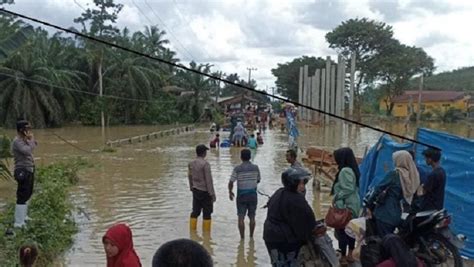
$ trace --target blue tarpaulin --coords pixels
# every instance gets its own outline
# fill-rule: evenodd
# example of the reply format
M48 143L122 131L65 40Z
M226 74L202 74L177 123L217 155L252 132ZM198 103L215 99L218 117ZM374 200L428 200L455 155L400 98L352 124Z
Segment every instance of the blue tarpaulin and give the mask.
M437 131L426 129L419 129L415 138L421 142L433 145L442 149L442 154L441 165L445 170L447 175L447 179L445 201L445 207L452 216L452 220L451 229L457 234L461 233L469 237L465 247L461 252L462 255L472 259L474 258L474 147L474 140L464 138ZM379 140L369 151L363 161L360 167L361 172L360 187L361 197L365 196L368 189L378 184L383 178L386 173L393 168L392 156L393 152L400 150L415 150L415 158L422 177L424 172L429 172L430 168L425 164L422 152L426 147L418 144L414 145L410 143L398 143L385 134Z

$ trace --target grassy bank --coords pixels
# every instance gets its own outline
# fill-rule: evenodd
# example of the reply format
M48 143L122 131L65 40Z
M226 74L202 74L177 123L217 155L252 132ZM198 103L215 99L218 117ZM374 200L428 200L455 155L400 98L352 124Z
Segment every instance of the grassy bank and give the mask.
M73 241L73 236L77 231L77 227L74 222L72 214L73 207L68 196L69 189L78 182L77 172L80 168L85 166L86 162L82 160L71 161L73 162L61 163L57 163L37 170L35 179L35 190L32 198L29 202L29 215L32 220L28 222L27 227L22 229L15 229L15 236L6 236L5 231L12 227L14 215L15 200L13 198L8 205L7 209L0 214L0 260L1 266L17 266L18 254L18 250L21 245L35 243L38 247L40 252L36 266L48 266L72 245Z

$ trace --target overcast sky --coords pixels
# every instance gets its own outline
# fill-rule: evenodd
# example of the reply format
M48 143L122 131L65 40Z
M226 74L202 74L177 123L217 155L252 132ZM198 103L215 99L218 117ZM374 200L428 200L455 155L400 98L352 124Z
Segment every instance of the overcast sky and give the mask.
M124 5L118 21L119 27L128 26L132 31L143 29L145 25L156 25L166 31L172 47L178 53L178 57L186 64L191 60L214 63L214 69L219 69L227 73L237 73L247 80L248 74L247 67L257 68L252 74L252 78L256 79L260 89L274 86L274 79L270 71L279 63L284 63L302 55L319 56L331 56L335 59L335 52L329 48L324 36L343 21L351 18L362 17L383 21L393 26L395 37L405 44L422 47L435 61L437 72L474 65L474 0L348 0L342 1L318 0L314 1L292 0L285 1L271 0L248 1L226 0L203 1L199 0L115 0ZM82 9L92 6L92 0L15 0L16 4L6 8L63 26L74 26L73 19L81 15Z

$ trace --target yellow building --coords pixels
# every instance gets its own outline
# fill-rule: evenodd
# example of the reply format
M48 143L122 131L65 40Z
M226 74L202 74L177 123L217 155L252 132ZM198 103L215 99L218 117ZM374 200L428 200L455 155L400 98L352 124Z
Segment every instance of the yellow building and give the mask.
M470 97L461 91L423 91L421 94L421 109L423 113L429 112L433 114L436 110L444 112L452 108L459 109L464 113L468 113L468 104ZM397 96L392 99L393 107L392 112L392 116L397 117L406 117L410 114L411 106L415 112L419 111L418 106L419 91L405 91L403 95ZM386 111L387 107L384 99L382 99L379 105L381 111Z

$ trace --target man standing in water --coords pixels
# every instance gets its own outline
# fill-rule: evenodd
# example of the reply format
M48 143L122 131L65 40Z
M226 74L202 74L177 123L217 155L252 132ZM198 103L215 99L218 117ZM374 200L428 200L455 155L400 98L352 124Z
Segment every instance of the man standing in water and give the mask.
M286 159L289 164L290 162L290 167L295 168L303 168L303 167L300 162L297 161L297 154L295 150L293 149L288 149L286 153Z
M241 151L241 157L242 163L234 168L228 186L230 199L232 202L235 196L233 192L233 183L237 180L237 198L236 202L237 204L238 226L241 238L244 239L245 233L245 226L244 219L246 215L249 217L250 238L253 238L255 227L255 220L257 204L257 184L261 181L260 172L258 166L250 162L251 156L251 152L248 148Z
M192 212L190 218L190 230L196 230L197 226L197 219L201 213L201 210L203 213L203 232L210 232L211 228L211 215L213 211L213 204L216 200L216 199L210 165L205 159L208 148L202 144L196 147L196 159L189 163L188 168L189 187L193 194Z
M34 173L35 169L33 151L37 145L37 143L34 139L33 135L31 131L31 126L27 120L19 119L16 124L17 131L17 135L13 141L12 146L12 150L14 158L14 177L18 184L17 191L17 198L15 210L15 216L14 227L23 227L27 218L27 202L32 196L34 184Z

